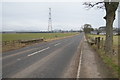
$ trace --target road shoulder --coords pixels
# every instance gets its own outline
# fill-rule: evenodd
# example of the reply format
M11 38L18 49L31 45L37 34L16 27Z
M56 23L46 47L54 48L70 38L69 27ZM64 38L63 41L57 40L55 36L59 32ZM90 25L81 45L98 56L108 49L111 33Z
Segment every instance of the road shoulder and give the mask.
M112 78L112 73L111 75L112 72L110 70L102 60L99 55L99 54L96 53L88 44L85 38L84 45L82 51L81 59L80 68L79 78Z

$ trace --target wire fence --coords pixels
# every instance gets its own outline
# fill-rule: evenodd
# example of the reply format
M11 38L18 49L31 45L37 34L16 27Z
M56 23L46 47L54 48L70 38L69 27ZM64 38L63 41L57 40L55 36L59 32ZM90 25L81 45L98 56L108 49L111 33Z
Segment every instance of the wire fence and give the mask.
M105 50L105 39L102 37L93 37L95 38L88 37L88 42L90 45L94 45L98 48L96 49L100 49ZM118 52L116 48L115 50L113 47L113 53L115 56Z

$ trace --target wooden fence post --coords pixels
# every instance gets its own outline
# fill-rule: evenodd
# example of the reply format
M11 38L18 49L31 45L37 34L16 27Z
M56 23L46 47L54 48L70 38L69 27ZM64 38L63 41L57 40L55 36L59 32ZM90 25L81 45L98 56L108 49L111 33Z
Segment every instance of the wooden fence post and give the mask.
M95 45L97 45L97 37L95 37Z
M98 41L97 44L99 50L100 48L100 37L98 37Z
M102 37L101 44L101 48L104 49L104 42Z

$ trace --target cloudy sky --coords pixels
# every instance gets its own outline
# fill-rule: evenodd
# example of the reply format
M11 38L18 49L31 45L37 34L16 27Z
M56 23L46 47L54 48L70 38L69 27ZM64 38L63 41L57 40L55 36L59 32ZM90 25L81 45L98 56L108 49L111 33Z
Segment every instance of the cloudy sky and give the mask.
M81 26L87 23L92 25L92 27L97 28L105 25L105 20L103 18L105 15L105 11L103 10L99 10L95 8L88 10L83 6L83 2L2 2L2 30L5 31L30 31L46 31L48 28L48 18L49 8L53 9L52 10L52 19L53 29L69 30L73 29L74 30L78 30L82 27ZM117 28L117 18L113 26L116 26Z

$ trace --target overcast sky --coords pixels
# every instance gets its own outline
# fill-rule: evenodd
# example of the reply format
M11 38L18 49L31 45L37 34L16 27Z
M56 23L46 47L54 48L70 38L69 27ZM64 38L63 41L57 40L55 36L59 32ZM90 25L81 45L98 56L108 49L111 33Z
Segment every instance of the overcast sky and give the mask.
M28 30L37 31L46 31L48 28L48 17L49 9L47 8L51 8L52 10L52 19L53 29L69 30L73 29L74 30L78 30L82 27L81 26L87 23L92 25L92 27L97 28L105 25L105 20L103 18L105 15L105 11L103 10L99 10L95 8L88 10L82 4L84 3L80 2L3 2L2 5L2 30L5 31L21 31L25 30L30 31ZM116 19L114 26L118 27L117 26L117 21Z

